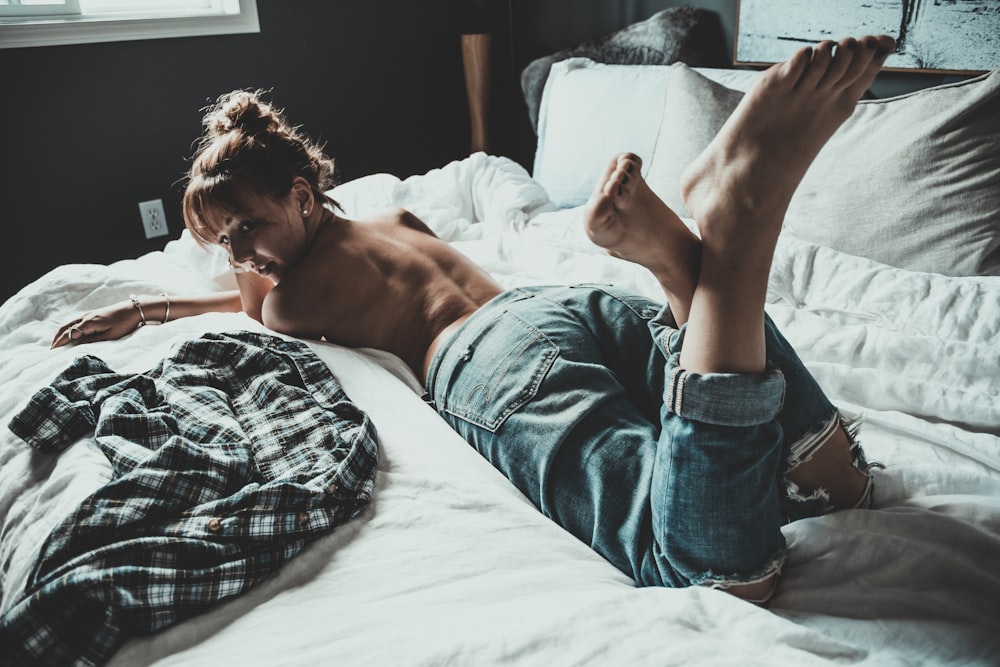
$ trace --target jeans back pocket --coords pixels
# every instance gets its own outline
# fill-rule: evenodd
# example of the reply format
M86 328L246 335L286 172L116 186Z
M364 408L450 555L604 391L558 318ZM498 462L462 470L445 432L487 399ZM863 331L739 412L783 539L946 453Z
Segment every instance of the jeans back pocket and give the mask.
M503 311L484 327L454 340L443 362L441 371L450 371L439 375L441 380L447 379L446 397L436 397L440 410L495 433L508 417L533 398L559 353L558 347L538 329L511 312Z

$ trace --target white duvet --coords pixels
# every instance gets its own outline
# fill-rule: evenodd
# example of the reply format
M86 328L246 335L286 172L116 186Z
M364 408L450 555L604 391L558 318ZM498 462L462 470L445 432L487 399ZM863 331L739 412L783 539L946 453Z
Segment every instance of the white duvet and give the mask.
M835 402L865 417L861 438L870 458L880 462L874 511L850 511L794 523L785 528L792 554L769 610L705 589L642 589L543 516L421 402L415 380L400 360L383 353L310 343L379 428L380 458L374 501L364 515L317 542L251 593L154 636L132 640L110 661L114 665L716 665L1000 665L1000 278L953 278L898 270L783 238L773 268L769 311ZM543 191L513 162L480 154L407 181L376 175L340 187L334 195L354 217L387 206L404 205L509 286L549 282L614 282L659 297L655 282L641 269L599 253L581 234L579 210L555 210ZM83 348L47 349L54 330L75 313L138 293L202 293L227 286L223 260L202 251L186 236L161 252L107 266L62 266L20 292L0 308L0 410L5 425L30 394L53 379ZM55 460L33 452L4 427L0 433L0 610L6 610L20 593L39 547L53 525L108 477L110 468L92 440L80 441ZM86 347L117 369L146 370L180 341L210 331L261 328L244 315L212 314L141 329L123 340Z

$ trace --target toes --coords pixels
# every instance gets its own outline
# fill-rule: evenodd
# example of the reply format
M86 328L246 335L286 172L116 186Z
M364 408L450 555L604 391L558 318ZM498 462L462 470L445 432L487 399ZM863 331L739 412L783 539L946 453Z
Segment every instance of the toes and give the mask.
M865 48L872 52L873 56L872 62L881 63L888 55L894 51L896 47L896 40L890 36L886 35L873 36L869 35L864 37L861 41Z
M878 44L874 37L866 37L856 44L853 58L841 81L842 85L851 86L860 80L865 79L870 67L875 60L875 55Z
M781 79L785 81L798 82L805 72L806 72L813 54L813 50L810 46L799 50L790 58L780 65L783 70Z
M642 161L637 155L630 153L623 153L614 160L614 168L606 179L602 190L606 196L614 198L621 196L632 189L632 185L638 180Z
M641 158L637 155L633 153L624 153L618 156L617 166L618 170L623 172L627 175L633 175L637 177L641 171L642 162Z
M831 40L825 40L817 45L815 48L807 69L799 84L802 87L809 89L815 88L821 82L829 67L833 57L833 51L836 43Z
M614 199L624 194L627 181L627 173L621 170L616 170L603 186L603 193L608 197Z
M859 52L852 62L841 83L850 97L860 98L872 83L881 65L881 60L876 59L876 53L879 47L877 41L872 36L864 39L859 46Z
M885 60L895 47L895 40L890 37L884 35L879 37L869 36L862 39L859 45L857 54L843 79L842 83L850 96L860 98L871 84L880 70Z
M854 38L846 38L837 43L833 52L829 67L822 78L820 85L827 87L834 87L838 85L844 77L855 58L856 52L859 46L857 42Z
M847 38L837 43L827 40L819 43L811 52L805 50L808 56L801 75L797 77L796 88L803 89L830 88L847 89L852 93L856 91L858 96L864 93L886 58L895 48L895 41L891 36L866 36L859 40ZM803 51L799 51L787 63L786 73L803 66L798 62Z
M639 156L630 152L619 155L618 159L619 163L624 162L628 162L627 170L631 173L633 169L641 168L642 160Z
M876 38L878 45L876 49L876 58L879 63L884 62L887 57L897 49L897 41L892 37L888 35L881 35Z
M617 156L611 160L603 171L597 182L596 187L597 190L601 191L611 178L617 168L619 159Z

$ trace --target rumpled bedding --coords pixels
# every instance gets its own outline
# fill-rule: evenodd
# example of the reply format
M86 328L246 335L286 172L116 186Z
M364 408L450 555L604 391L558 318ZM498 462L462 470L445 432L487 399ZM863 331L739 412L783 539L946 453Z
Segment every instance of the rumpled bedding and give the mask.
M631 580L544 517L422 403L419 384L399 359L382 352L309 341L379 431L380 458L373 501L363 515L312 545L259 587L188 622L125 644L109 665L325 664L460 665L1000 665L1000 353L1000 278L954 278L901 270L782 237L772 271L768 310L833 400L864 420L860 436L869 458L885 466L876 471L875 509L839 512L786 525L790 558L771 606L765 610L713 589L636 589ZM360 218L387 206L405 206L508 286L607 281L662 299L656 283L643 269L608 256L586 241L579 209L557 210L524 170L508 160L479 154L405 181L388 175L370 176L341 186L332 193L348 215ZM186 234L162 251L108 265L60 266L0 306L0 407L5 425L32 392L50 382L83 348L48 349L54 330L77 313L140 293L205 293L233 286L222 256L199 248ZM56 459L42 458L5 428L0 433L0 612L18 597L47 532L110 476L110 468L92 438L83 438ZM86 351L122 371L147 369L182 341L209 332L264 329L243 314L210 314L143 328L119 341L87 345Z

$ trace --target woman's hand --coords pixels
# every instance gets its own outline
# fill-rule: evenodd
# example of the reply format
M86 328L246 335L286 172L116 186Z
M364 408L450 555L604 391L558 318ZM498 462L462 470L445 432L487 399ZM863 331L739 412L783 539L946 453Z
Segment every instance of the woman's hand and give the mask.
M52 341L51 348L57 348L71 343L75 344L118 339L136 330L141 322L140 314L132 302L128 299L105 308L88 312L61 327Z

